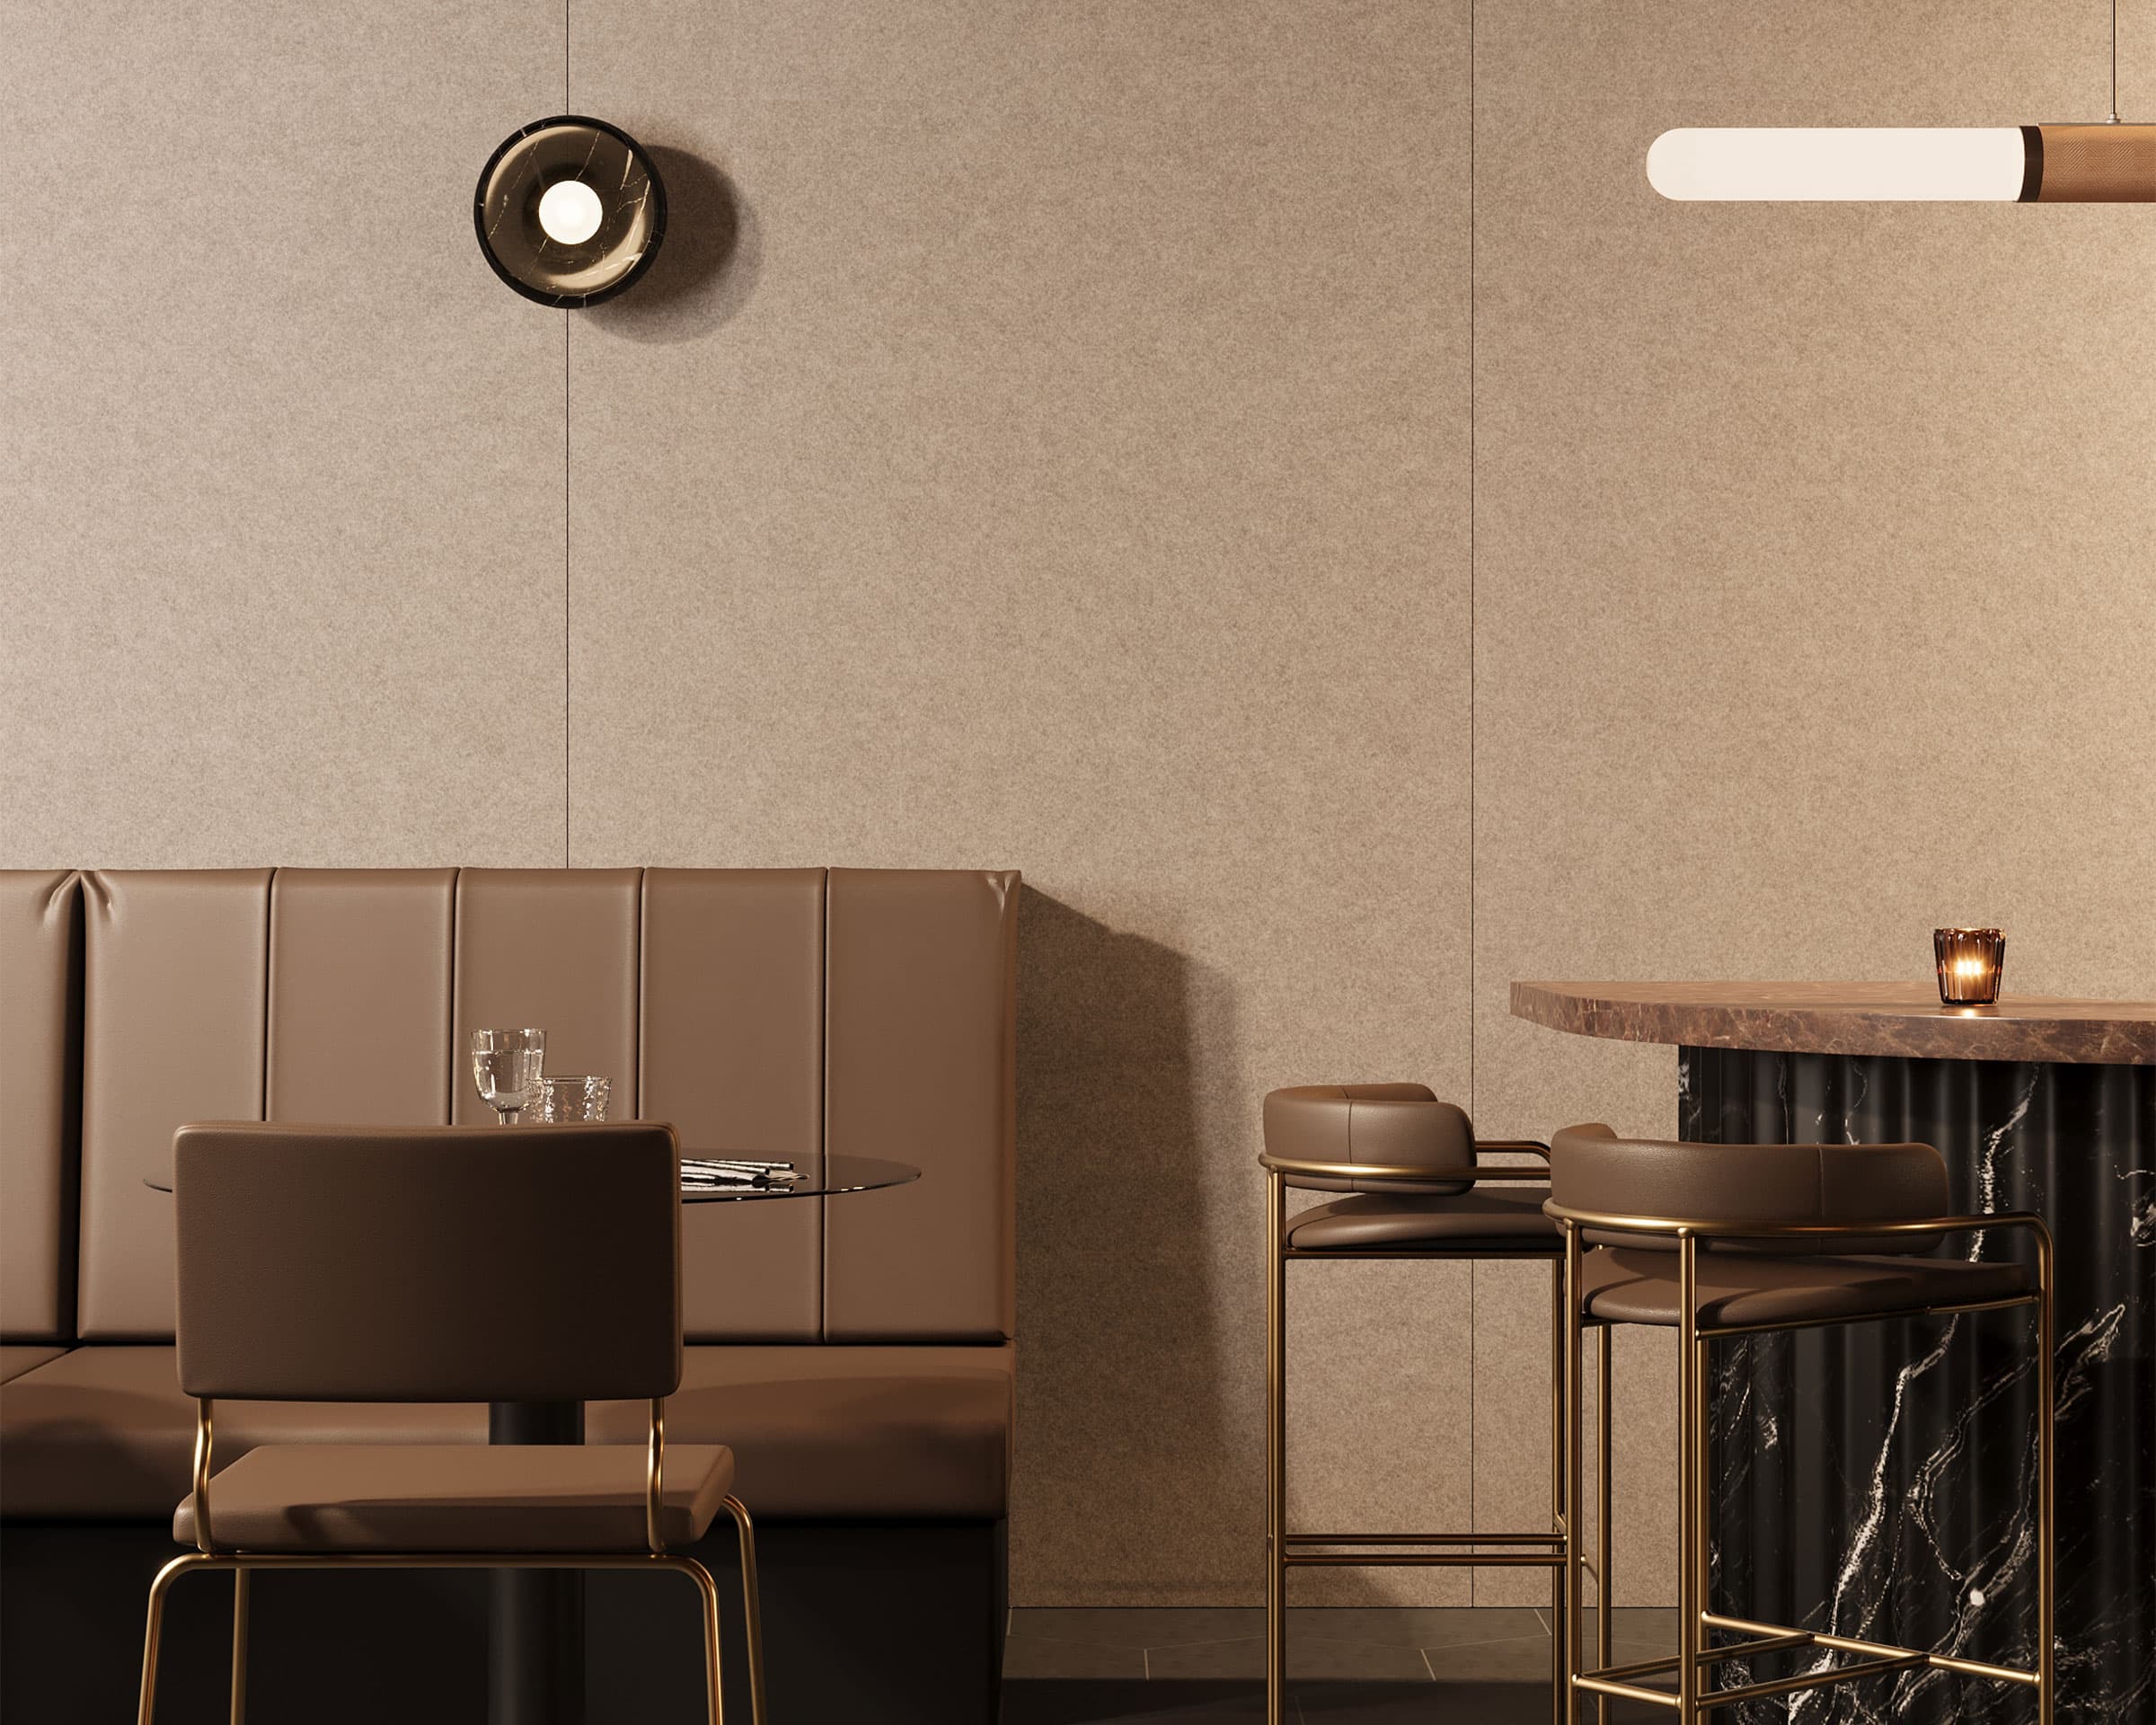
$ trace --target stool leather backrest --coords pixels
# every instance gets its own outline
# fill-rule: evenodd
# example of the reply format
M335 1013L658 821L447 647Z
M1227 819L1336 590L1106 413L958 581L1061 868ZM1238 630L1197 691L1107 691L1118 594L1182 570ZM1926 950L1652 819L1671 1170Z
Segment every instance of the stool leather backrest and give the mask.
M1310 1190L1455 1195L1471 1190L1472 1182L1444 1180L1444 1173L1472 1172L1476 1164L1473 1129L1468 1115L1418 1083L1294 1086L1270 1092L1264 1101L1263 1125L1267 1154L1286 1160L1410 1167L1427 1171L1427 1178L1409 1181L1292 1174L1286 1177L1289 1185Z
M174 1146L178 1368L190 1395L270 1400L439 1402L644 1399L671 1394L681 1376L679 1156L673 1129L663 1123L502 1128L351 1127L233 1123L189 1125Z
M1717 1225L1756 1223L1842 1225L1942 1216L1949 1213L1950 1199L1945 1163L1936 1149L1924 1144L1860 1145L1833 1144L1763 1145L1708 1144L1624 1138L1600 1123L1567 1128L1551 1139L1551 1204L1575 1211ZM1935 1249L1939 1236L1898 1234L1767 1239L1718 1238L1709 1249L1767 1252L1780 1255L1875 1253L1919 1254ZM1674 1250L1675 1236L1588 1228L1587 1242L1644 1249Z

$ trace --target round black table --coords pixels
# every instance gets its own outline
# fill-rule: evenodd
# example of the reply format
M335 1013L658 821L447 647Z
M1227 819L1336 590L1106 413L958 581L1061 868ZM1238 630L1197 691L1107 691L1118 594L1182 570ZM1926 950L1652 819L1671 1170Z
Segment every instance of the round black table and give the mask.
M581 1717L584 1678L583 1588L580 1572L566 1570L506 1570L493 1572L490 1658L490 1725L575 1725ZM826 1155L820 1169L791 1184L685 1184L680 1196L685 1203L764 1201L791 1198L829 1197L909 1184L922 1177L919 1167L895 1161L855 1155ZM584 1438L584 1407L580 1402L496 1402L490 1404L489 1438L491 1444L580 1444ZM144 1180L154 1190L172 1191L170 1177Z

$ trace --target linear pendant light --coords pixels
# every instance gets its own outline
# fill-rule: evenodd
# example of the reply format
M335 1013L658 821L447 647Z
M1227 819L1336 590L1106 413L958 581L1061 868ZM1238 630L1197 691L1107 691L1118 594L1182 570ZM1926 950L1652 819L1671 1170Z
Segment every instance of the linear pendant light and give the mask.
M1679 128L1660 135L1648 151L1648 182L1665 198L1677 200L2156 202L2156 126L2112 123L1957 128Z
M2112 112L2106 123L1956 128L1678 128L1661 134L1648 151L1647 175L1655 190L1673 200L2156 202L2156 124L2122 124L2117 116L2116 5L2112 8Z

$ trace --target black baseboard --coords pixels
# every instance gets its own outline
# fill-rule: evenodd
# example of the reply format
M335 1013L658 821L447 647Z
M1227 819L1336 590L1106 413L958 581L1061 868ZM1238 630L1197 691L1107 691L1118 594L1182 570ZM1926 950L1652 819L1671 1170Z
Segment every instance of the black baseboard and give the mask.
M837 1718L899 1725L994 1725L1006 1605L1003 1523L762 1523L757 1529L768 1684L774 1724ZM482 1571L373 1571L256 1575L252 1590L251 1712L263 1720L305 1719L313 1725L467 1725L486 1716L488 1579ZM148 1582L176 1550L163 1525L11 1522L0 1528L0 1716L54 1725L101 1725L134 1715ZM703 1717L695 1589L677 1576L595 1572L587 1579L588 1725L654 1725ZM232 1590L225 1576L185 1577L170 1596L159 1685L159 1725L224 1725ZM749 1717L731 1525L722 1522L709 1542L693 1550L718 1577L726 1625L727 1702L732 1718Z

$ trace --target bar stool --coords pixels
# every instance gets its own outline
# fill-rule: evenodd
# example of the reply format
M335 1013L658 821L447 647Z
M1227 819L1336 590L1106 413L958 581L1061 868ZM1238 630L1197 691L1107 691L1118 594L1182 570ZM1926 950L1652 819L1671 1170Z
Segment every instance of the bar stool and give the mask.
M1268 1725L1280 1725L1286 1694L1286 1574L1293 1567L1565 1567L1568 1549L1563 1509L1563 1376L1558 1352L1565 1338L1561 1233L1543 1212L1550 1148L1536 1141L1476 1141L1468 1115L1419 1084L1301 1086L1270 1092L1264 1102L1268 1281L1267 1715ZM1292 1534L1286 1529L1286 1267L1294 1261L1521 1259L1543 1258L1552 1264L1551 1527L1537 1533ZM1349 1194L1288 1217L1285 1195L1289 1188ZM1553 1718L1563 1720L1565 1674L1562 1634L1553 1636ZM1488 1165L1478 1160L1483 1151L1532 1154L1542 1165ZM1533 1181L1524 1192L1483 1191L1480 1185ZM1537 1548L1513 1552L1477 1550L1490 1546Z
M1674 1708L1679 1725L1693 1725L1711 1710L1921 1667L2033 1687L2041 1725L2054 1720L2054 1257L2049 1230L2036 1214L1952 1215L1944 1161L1929 1145L1726 1145L1622 1139L1601 1124L1561 1130L1552 1141L1551 1216L1563 1228L1566 1409L1579 1406L1579 1341L1585 1327L1599 1329L1607 1409L1608 1331L1621 1322L1676 1329L1680 1345L1679 1650L1672 1657L1611 1666L1604 1609L1597 1668L1583 1671L1578 1643L1579 1564L1566 1564L1563 1664L1570 1691L1620 1698ZM1919 1317L2035 1305L2037 1314L2037 1650L2033 1671L1717 1614L1709 1597L1710 1520L1706 1450L1709 1344L1720 1338L1881 1319ZM1711 1686L1718 1662L1803 1648L1861 1656L1855 1664L1725 1689ZM1995 1230L2026 1231L2035 1241L2036 1277L2017 1262L1928 1257L1946 1234ZM1568 1526L1577 1522L1582 1464L1574 1415L1567 1412L1564 1439ZM1674 1672L1674 1693L1646 1687L1639 1679ZM1715 1648L1717 1630L1746 1639Z

